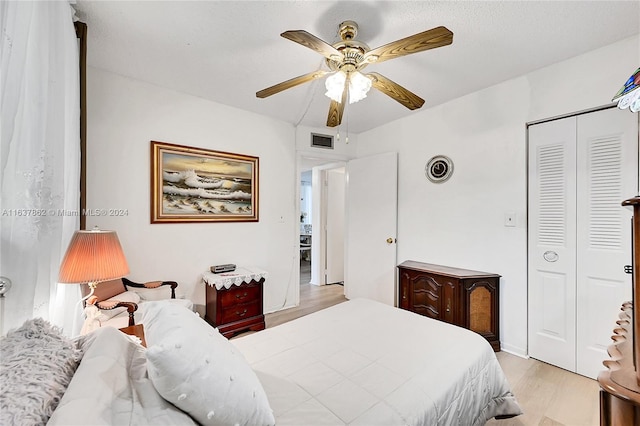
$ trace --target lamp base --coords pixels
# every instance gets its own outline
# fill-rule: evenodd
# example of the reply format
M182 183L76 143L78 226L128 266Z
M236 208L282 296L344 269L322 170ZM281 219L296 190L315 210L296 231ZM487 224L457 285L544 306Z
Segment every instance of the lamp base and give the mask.
M89 294L80 300L80 303L84 302L91 297L94 293L96 288L97 288L98 282L88 282L87 284L91 290Z

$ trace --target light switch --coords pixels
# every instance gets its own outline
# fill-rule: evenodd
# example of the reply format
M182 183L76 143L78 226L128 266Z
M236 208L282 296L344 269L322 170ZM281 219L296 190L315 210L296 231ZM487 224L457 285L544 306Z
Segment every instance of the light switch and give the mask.
M504 226L507 227L515 227L516 225L516 216L515 212L506 212L504 216Z

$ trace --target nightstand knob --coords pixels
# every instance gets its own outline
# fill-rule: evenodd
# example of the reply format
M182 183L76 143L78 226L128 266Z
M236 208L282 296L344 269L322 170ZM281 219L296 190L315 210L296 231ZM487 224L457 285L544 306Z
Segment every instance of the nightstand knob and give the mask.
M248 293L246 292L245 291L242 295L238 294L236 294L236 299L241 299L246 297Z
M240 316L241 317L245 315L246 315L247 311L248 313L247 309L243 309L245 310L242 312L240 312L236 311L236 315Z

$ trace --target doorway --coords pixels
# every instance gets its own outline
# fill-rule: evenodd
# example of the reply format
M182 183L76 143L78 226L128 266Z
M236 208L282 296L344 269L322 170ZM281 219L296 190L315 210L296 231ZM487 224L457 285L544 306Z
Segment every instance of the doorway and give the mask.
M300 157L300 241L300 285L310 284L316 286L339 283L344 282L344 227L345 185L344 162L327 159Z
M344 275L344 286L341 293L348 298L367 297L391 305L395 304L395 279L397 259L396 243L397 225L397 177L398 157L396 152L388 152L340 162L330 162L312 167L312 199L324 200L320 193L325 185L329 186L333 176L344 183L343 195L344 205L338 209L344 217L344 237L338 241L345 253L340 258L341 264L338 268ZM338 279L327 280L324 268L326 260L326 233L322 232L324 225L320 218L320 204L312 200L311 265L311 287L320 288ZM300 156L299 167L304 163ZM344 172L337 170L344 167ZM327 180L320 179L327 175ZM296 302L300 303L300 296Z
M299 282L296 307L292 308L291 312L311 313L346 301L344 286L342 286L344 266L344 237L340 229L344 220L344 163L316 158L299 158L300 182L299 212L300 210L299 261ZM339 275L335 276L329 271L337 271Z
M638 124L636 115L611 108L530 125L528 129L529 145L528 271L529 353L531 357L592 378L596 377L607 355L606 349L610 344L611 327L623 302L631 298L630 276L624 273L624 266L631 262L630 213L619 204L638 192Z
M303 170L300 175L300 251L299 274L300 278L299 281L300 285L305 285L310 284L311 278L312 227L312 170Z

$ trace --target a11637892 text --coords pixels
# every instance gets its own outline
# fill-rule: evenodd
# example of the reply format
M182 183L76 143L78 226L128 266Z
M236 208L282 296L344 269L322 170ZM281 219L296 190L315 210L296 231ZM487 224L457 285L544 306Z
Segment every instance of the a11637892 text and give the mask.
M20 208L11 208L9 209L2 209L0 216L5 217L21 217L72 216L84 216L100 216L107 217L128 216L128 209L115 209L111 208L105 209L84 209L80 210L74 209L42 209Z

